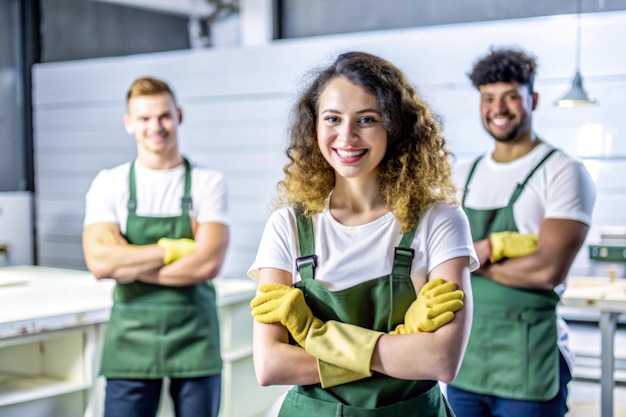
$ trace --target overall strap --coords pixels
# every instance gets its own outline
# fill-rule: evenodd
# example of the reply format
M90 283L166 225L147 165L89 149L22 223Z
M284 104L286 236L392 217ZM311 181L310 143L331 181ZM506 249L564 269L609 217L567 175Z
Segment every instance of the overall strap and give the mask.
M315 277L315 269L317 265L317 257L314 252L315 251L312 218L310 217L305 217L301 209L295 208L299 243L300 251L300 256L296 260L296 267L301 276L302 280L313 280Z
M131 163L129 174L129 198L127 203L127 207L128 213L135 214L137 203L136 197L135 170L135 163L134 159Z
M191 194L191 167L189 161L183 157L183 161L185 166L185 176L184 191L183 196L181 199L181 209L183 215L187 215L192 208L193 204Z
M549 157L557 151L557 148L552 148L541 160L528 174L522 182L517 184L517 186L510 200L509 205L510 206L514 204L521 194L522 191L529 180L535 173L545 162Z
M478 164L482 159L484 156L484 154L478 157L474 162L469 172L463 191L462 203L462 207L465 207L465 199L469 189L469 184L473 176Z
M410 276L410 273L414 256L414 250L411 246L415 232L415 228L405 233L404 233L398 246L394 247L394 258L392 272L393 275L401 275Z
M191 169L189 161L184 157L183 160L185 167L185 179L183 196L181 199L181 207L183 216L188 214L192 207L191 188ZM135 161L132 161L129 173L129 197L127 207L129 213L135 213L137 204L136 195L135 166Z

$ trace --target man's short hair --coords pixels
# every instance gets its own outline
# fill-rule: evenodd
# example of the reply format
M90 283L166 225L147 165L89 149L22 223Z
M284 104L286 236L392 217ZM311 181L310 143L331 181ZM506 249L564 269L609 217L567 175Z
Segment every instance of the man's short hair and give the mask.
M171 95L176 103L176 98L174 93L167 83L165 81L152 77L145 76L137 78L133 81L127 93L127 103L133 98L141 96L146 96L166 93Z
M534 91L534 82L536 70L536 58L528 53L520 49L496 48L498 49L491 49L489 53L476 62L469 77L473 85L477 88L483 85L500 82L516 82L522 85L527 85L530 92Z

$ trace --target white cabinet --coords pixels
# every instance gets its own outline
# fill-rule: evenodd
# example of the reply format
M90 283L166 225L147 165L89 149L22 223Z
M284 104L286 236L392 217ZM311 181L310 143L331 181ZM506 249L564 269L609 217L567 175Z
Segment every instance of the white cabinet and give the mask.
M93 359L90 353L95 345L94 330L92 326L75 329L56 331L0 340L0 417L27 415L42 417L83 417L93 378Z
M95 381L99 356L100 329L108 319L111 300L112 283L98 282L88 272L30 266L0 267L0 417L30 416L43 417L97 417L92 388Z
M101 417L104 397L104 379L97 376L103 337L111 306L113 282L109 280L97 281L90 273L83 271L33 266L0 267L0 417L30 416L37 417ZM260 387L256 381L252 361L252 322L249 304L257 286L250 280L221 278L215 280L221 332L222 356L224 361L220 417L261 417L288 387ZM168 395L163 395L159 417L173 416Z

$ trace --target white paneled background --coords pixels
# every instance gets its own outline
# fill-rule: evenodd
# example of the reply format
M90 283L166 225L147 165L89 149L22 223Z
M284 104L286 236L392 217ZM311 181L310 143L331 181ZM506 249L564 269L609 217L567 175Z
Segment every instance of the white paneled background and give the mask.
M552 103L568 90L575 63L576 19L573 15L354 34L274 42L266 46L217 48L37 65L33 70L34 86L36 190L37 261L40 265L85 268L80 240L84 196L90 182L99 170L134 158L134 141L122 127L125 93L132 80L139 75L154 75L170 81L186 114L180 133L183 152L194 160L224 172L229 183L232 224L231 244L222 276L243 277L253 259L285 159L284 152L289 109L305 71L346 50L362 50L379 54L400 66L443 119L450 147L460 160L473 157L491 148L491 139L483 132L478 113L478 95L465 76L475 60L493 45L520 46L536 54L539 64L537 86L541 101L535 114L536 132L547 141L584 160L597 183L598 197L589 241L598 239L601 227L626 225L626 118L623 111L626 106L626 12L583 14L581 69L587 90L600 101L597 106L558 110ZM576 260L575 269L583 274L589 265L585 248Z

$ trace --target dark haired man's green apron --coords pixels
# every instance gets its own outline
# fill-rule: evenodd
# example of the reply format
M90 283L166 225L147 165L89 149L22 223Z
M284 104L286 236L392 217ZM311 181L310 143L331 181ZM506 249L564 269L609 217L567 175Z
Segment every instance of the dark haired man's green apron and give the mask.
M559 301L558 295L553 290L533 290L504 286L474 272L472 279L474 315L471 333L462 366L452 385L468 391L512 399L542 401L554 398L559 388L559 352L557 342L556 307ZM529 179L556 150L552 149L537 165L517 187L506 207L489 210L479 210L465 207L465 194L463 200L463 206L470 223L473 241L485 239L492 233L504 231L518 231L514 218L513 207ZM464 186L467 194L476 167L481 158L475 161Z

